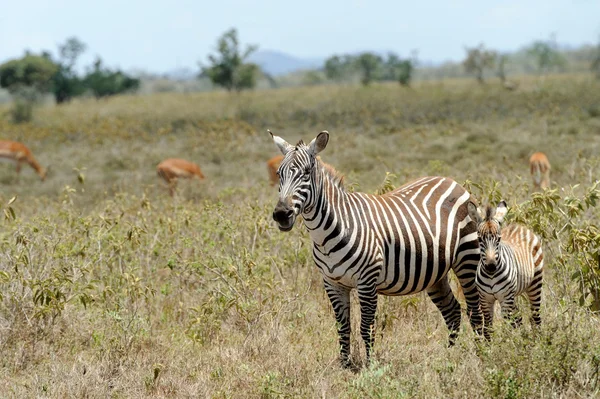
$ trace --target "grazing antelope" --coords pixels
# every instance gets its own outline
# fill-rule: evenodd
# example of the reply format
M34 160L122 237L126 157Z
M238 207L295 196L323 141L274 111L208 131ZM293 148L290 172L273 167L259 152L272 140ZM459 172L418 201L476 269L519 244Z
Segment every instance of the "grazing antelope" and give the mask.
M539 325L541 321L540 316L543 270L543 253L540 239L531 231L522 225L512 224L503 227L502 223L508 210L505 202L501 201L497 207L487 207L482 210L469 203L468 208L470 218L476 221L480 250L480 259L476 275L476 281L480 296L481 309L483 313L485 325L484 331L485 337L489 338L493 319L494 305L496 301L500 302L503 315L511 319L514 326L521 325L521 318L514 315L516 307L516 297L522 294L527 295L532 312L532 324Z
M502 83L503 88L509 91L513 91L517 89L519 87L519 83L514 81L504 80Z
M38 163L27 146L19 142L11 141L0 141L0 158L5 158L16 163L16 170L18 177L20 174L22 163L28 163L35 171L39 175L41 180L44 181L46 177L47 170Z
M550 184L550 180L549 176L551 168L551 166L546 155L541 152L537 152L532 154L529 160L530 168L530 172L532 176L533 182L535 187L543 189L548 188Z
M468 217L467 205L474 198L453 179L441 177L422 177L383 195L374 195L349 191L344 187L342 178L333 167L324 163L318 155L328 145L329 133L324 131L308 144L301 141L294 145L271 133L273 140L285 157L278 170L280 178L278 200L272 215L280 231L291 231L298 217L302 218L313 242L312 251L314 260L322 275L325 289L333 308L337 322L342 366L349 367L351 326L350 293L353 288L357 290L361 314L360 333L365 344L368 363L374 338L375 317L378 295L407 295L425 291L439 310L449 330L449 342L453 344L460 329L461 307L453 295L448 279L448 273L451 268L455 271L465 296L471 325L478 332L482 324L475 274L479 258L476 224Z
M166 181L169 187L169 192L171 196L174 196L178 178L192 178L197 177L202 181L205 177L197 164L178 158L170 158L163 161L157 165L157 174Z
M270 185L273 186L279 183L279 176L277 175L277 171L284 157L283 155L279 155L272 158L268 161L267 162L267 167L270 181Z

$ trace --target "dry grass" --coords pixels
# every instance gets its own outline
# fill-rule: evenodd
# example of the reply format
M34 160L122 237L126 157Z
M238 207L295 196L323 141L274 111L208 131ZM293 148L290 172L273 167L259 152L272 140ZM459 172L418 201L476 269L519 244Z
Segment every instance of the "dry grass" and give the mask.
M555 188L580 183L585 186L597 180L600 120L594 112L600 105L600 84L582 76L523 83L519 91L507 92L493 85L481 88L465 82L425 83L409 91L395 86L302 88L248 93L233 98L223 93L160 95L118 98L39 109L34 124L15 126L0 120L3 137L26 141L41 163L53 168L44 184L28 169L17 182L11 165L0 164L0 205L8 216L0 224L0 344L2 359L0 391L3 397L394 397L517 398L540 397L594 397L600 393L600 329L598 317L579 304L579 287L571 281L575 265L554 262L561 248L556 240L546 241L547 267L541 330L535 334L527 324L516 331L500 323L491 344L479 342L465 322L457 346L446 348L447 332L440 314L425 295L380 300L374 364L356 374L342 369L337 364L337 338L333 314L310 256L310 238L300 226L285 235L277 230L270 218L276 190L269 186L265 161L277 153L266 131L267 127L291 141L312 139L322 129L330 130L331 141L322 158L337 168L356 189L373 192L383 184L387 171L396 174L395 185L423 174L441 174L485 184L474 192L483 196L503 196L511 205L531 197L527 160L532 151L546 151L553 166L551 178ZM197 161L207 177L206 182L183 182L174 201L154 172L157 162L171 155ZM362 363L360 336L353 332L354 361ZM598 223L598 211L589 210L586 222ZM491 190L490 178L499 183L497 191ZM359 315L355 305L353 316L356 327Z

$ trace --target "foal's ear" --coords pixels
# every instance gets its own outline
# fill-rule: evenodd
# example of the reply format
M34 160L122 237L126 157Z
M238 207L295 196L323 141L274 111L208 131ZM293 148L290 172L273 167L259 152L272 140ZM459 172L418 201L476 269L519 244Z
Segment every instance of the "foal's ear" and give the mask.
M268 130L274 142L277 146L283 155L286 155L292 148L293 150L293 146L291 145L286 141L282 138L273 134L270 130Z
M494 218L499 221L498 222L502 223L506 214L507 214L508 210L506 203L503 199L498 205L496 209L496 212Z
M480 209L475 206L476 205L471 202L469 202L467 206L469 216L474 222L478 224L481 223L482 219L481 213Z
M316 138L311 141L309 145L309 148L313 155L317 156L316 155L326 148L329 139L329 135L328 131L323 131L318 134Z

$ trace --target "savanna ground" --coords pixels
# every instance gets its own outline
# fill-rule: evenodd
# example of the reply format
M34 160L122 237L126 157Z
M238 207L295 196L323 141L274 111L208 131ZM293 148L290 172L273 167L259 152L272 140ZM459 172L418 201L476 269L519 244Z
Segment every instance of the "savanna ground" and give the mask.
M600 84L586 75L547 79L525 79L515 93L490 84L481 88L469 82L422 83L414 89L377 85L367 88L330 86L262 91L234 96L225 93L173 94L117 98L38 109L33 124L15 125L0 120L1 137L25 141L43 165L52 166L48 178L43 184L28 167L17 181L13 165L0 164L0 360L0 397L187 397L466 398L593 397L600 394L600 323L589 297L581 294L594 270L583 268L596 252L594 237L600 214L595 205L600 139ZM513 218L527 222L545 239L546 267L541 330L533 332L527 319L519 330L499 321L491 344L477 340L465 319L456 347L447 348L447 330L440 314L425 294L394 298L380 297L374 362L357 373L339 368L335 319L310 253L310 238L299 223L291 233L280 233L271 219L277 189L268 185L265 161L277 153L266 128L292 142L312 139L324 128L332 135L322 158L346 176L347 189L374 192L427 174L446 175L464 183L484 202L504 198L512 208ZM174 200L154 172L157 162L172 155L199 162L207 180L182 182ZM547 153L552 164L552 190L533 195L527 161L530 153L540 150ZM357 365L364 363L364 347L356 331L359 314L354 306L353 359ZM526 302L519 304L527 316Z

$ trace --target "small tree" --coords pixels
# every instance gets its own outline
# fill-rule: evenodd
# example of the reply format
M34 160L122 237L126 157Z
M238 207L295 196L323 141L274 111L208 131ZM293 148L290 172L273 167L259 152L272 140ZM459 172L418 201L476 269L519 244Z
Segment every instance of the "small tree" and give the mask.
M59 67L45 56L26 54L23 58L12 60L0 65L0 87L7 89L11 94L15 94L24 89L33 89L40 93L47 92L51 86L51 79Z
M484 84L484 73L485 69L492 68L494 67L496 58L496 52L494 51L485 49L484 45L480 44L478 47L470 48L466 48L467 56L463 63L466 72L470 74L474 74L477 80L480 84Z
M364 85L368 85L374 80L378 79L378 73L382 65L382 61L381 57L373 53L366 52L359 55L356 59L356 63L357 67L361 74L361 83Z
M338 82L343 80L345 73L347 69L347 65L345 65L345 61L339 55L334 55L326 60L324 65L324 69L325 75L328 79Z
M101 58L97 58L93 65L93 67L84 79L85 86L91 90L93 94L97 99L123 93L135 91L139 88L140 83L139 79L131 77L119 70L114 71L107 68L103 67Z
M566 58L558 51L554 36L550 40L546 41L539 40L534 42L526 49L526 53L534 59L536 64L537 70L539 74L544 74L555 68L562 69L566 64Z
M211 66L207 67L202 67L202 71L199 77L208 77L214 84L225 88L229 91L240 91L244 89L250 89L256 86L256 77L259 71L258 65L246 61L251 54L259 48L255 45L248 45L245 51L241 52L237 31L234 27L221 36L218 41L217 48L218 54L213 54L208 56Z
M597 79L600 79L600 39L596 49L596 53L592 61L591 68L593 73L594 72L595 74Z
M14 102L12 113L13 121L17 123L31 120L33 113L33 106L42 94L48 92L51 86L51 79L59 67L46 56L38 56L27 53L24 57L6 62L0 66L0 87L7 89L13 98Z
M383 62L382 68L383 70L381 78L386 81L394 81L398 79L399 72L400 68L400 64L402 61L398 55L392 52L387 54L387 58Z
M59 53L58 70L52 80L52 91L55 97L56 103L59 104L70 101L74 97L83 94L85 90L84 82L77 75L74 69L77 60L82 53L85 52L87 46L75 37L70 37L64 44L59 46Z
M398 81L401 85L406 87L410 86L410 82L411 82L414 70L414 60L404 60L399 63Z

